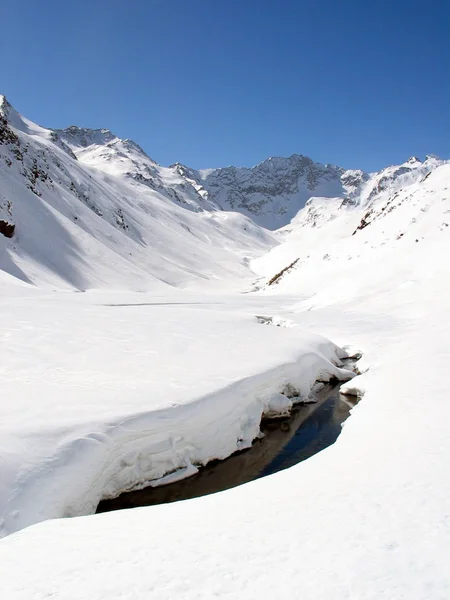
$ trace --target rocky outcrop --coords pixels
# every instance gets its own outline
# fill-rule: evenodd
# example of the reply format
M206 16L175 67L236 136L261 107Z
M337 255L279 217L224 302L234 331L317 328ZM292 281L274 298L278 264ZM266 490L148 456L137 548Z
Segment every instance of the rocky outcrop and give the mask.
M12 238L15 232L15 224L11 223L8 222L0 219L0 234L8 238Z

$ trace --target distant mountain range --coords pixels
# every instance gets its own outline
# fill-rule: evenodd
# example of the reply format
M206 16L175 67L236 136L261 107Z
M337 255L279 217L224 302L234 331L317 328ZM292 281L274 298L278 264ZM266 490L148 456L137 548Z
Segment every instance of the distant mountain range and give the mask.
M159 165L131 140L119 138L107 129L93 130L73 126L56 130L40 127L17 113L4 96L0 96L0 233L0 269L24 281L79 289L107 286L146 289L160 285L182 286L205 283L230 286L230 282L253 277L248 262L277 244L279 236L272 233L289 223L314 198L338 199L337 206L362 210L381 194L389 195L419 181L445 162L431 156L422 161L414 157L403 164L372 173L316 163L307 157L299 155L269 158L252 168L229 167L197 171L179 163L166 167ZM327 202L320 202L321 212L327 211Z

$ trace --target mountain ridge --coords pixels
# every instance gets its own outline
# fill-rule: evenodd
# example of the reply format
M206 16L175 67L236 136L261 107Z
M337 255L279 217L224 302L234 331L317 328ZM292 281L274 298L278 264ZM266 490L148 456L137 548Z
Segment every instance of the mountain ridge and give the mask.
M401 165L390 166L376 173L344 169L334 165L323 165L297 153L288 158L271 157L251 168L227 167L219 169L195 170L179 163L166 167L160 165L131 140L118 138L111 130L71 127L54 130L39 126L19 114L4 97L0 98L0 234L0 269L26 282L81 288L111 286L144 289L160 285L181 286L201 284L228 285L231 280L241 287L243 278L252 279L251 261L279 243L292 223L298 223L299 213L306 227L313 228L349 210L355 210L355 226L365 227L375 218L378 199L382 198L387 211L396 206L396 195L413 184L418 184L439 166L447 162L430 155L422 162L414 156Z
M13 238L0 235L0 270L27 283L81 289L109 287L144 291L199 284L207 281L211 286L229 285L228 281L253 276L248 264L250 259L276 243L272 236L243 215L222 213L174 171L157 165L134 145L108 135L106 144L78 147L68 136L36 125L19 115L3 98L0 105L0 221L14 228Z
M215 210L239 211L264 227L271 230L286 226L311 197L341 197L350 203L360 203L366 201L399 176L415 171L428 172L442 161L434 155L426 155L424 162L414 156L400 165L390 165L381 170L369 173L359 169L348 169L329 163L321 164L304 155L295 153L287 157L271 156L250 167L229 166L210 169L194 169L177 161L165 168L148 155L144 149L131 139L119 137L108 128L94 129L72 125L63 129L48 129L49 135L71 156L97 167L103 162L101 169L117 172L118 160L111 169L107 166L112 160L121 159L123 173L151 187L172 189L173 175L178 175L181 179L168 195L177 197L177 185L183 184L203 207L208 201L208 209ZM12 125L17 128L17 120L25 121L27 129L30 122L19 115L4 96L0 96L0 106L5 106L15 114ZM46 129L34 126L42 131Z

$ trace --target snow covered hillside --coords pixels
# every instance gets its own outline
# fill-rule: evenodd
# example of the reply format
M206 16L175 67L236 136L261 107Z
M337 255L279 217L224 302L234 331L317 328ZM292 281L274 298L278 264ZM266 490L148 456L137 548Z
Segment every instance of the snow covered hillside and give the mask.
M288 158L271 157L252 168L240 168L232 167L194 171L180 165L176 165L177 171L189 181L197 181L208 193L208 197L225 210L235 210L251 217L254 221L271 230L285 226L312 197L334 198L339 196L346 205L362 205L384 191L398 189L406 184L420 179L442 162L433 157L427 157L424 163L414 156L400 166L391 166L378 172L369 174L359 170L347 170L336 166L319 164L304 156L294 155Z
M179 287L206 285L242 288L243 279L251 280L250 260L263 254L277 243L270 231L288 223L313 196L327 198L323 210L324 218L333 213L336 196L345 206L363 206L414 181L419 181L443 162L431 157L422 162L414 158L397 167L390 167L373 175L315 163L306 157L295 155L289 158L271 158L251 169L231 167L198 172L178 164L162 168L132 141L119 139L107 129L89 130L72 126L63 130L49 130L35 124L18 114L4 97L0 97L0 232L0 269L24 281L48 286L85 289L106 287L139 290L162 289L167 285Z
M108 287L142 290L164 288L165 284L181 287L201 281L219 284L251 275L247 261L275 244L270 234L239 213L223 213L193 184L189 184L172 169L159 166L130 140L120 140L107 130L93 131L71 127L63 131L52 131L36 125L19 115L4 97L0 97L0 222L4 223L4 235L0 235L0 269L26 282L81 289Z
M299 155L293 155L288 158L272 157L251 168L230 167L197 171L187 171L185 167L178 165L179 173L187 172L189 177L200 183L208 192L210 198L225 210L235 210L251 217L257 223L269 229L276 229L288 223L303 206L310 197L318 195L326 197L340 196L352 199L358 196L363 185L369 178L368 174L358 170L346 170L342 168L313 162L310 158Z
M263 277L258 284L269 293L288 292L301 292L310 307L354 297L369 286L406 285L401 275L410 270L417 272L416 279L425 274L418 271L425 256L427 272L433 269L434 261L438 262L450 235L450 202L449 197L450 163L429 158L424 163L414 162L414 170L392 167L376 175L357 206L351 206L340 198L311 198L290 224L276 233L282 243L263 256L253 261L252 268ZM370 281L361 275L370 271Z

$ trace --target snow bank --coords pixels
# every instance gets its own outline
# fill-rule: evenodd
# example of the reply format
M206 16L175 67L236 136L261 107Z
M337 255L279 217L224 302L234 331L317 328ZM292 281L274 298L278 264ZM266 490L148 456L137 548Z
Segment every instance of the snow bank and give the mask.
M289 383L306 399L316 379L348 379L353 374L336 366L344 353L328 340L313 334L304 334L297 328L262 327L255 316L228 309L193 298L177 303L172 296L146 302L147 296L116 294L57 294L45 296L6 296L1 307L7 323L3 333L7 350L1 368L4 375L0 451L3 461L3 475L0 489L1 531L3 535L44 519L93 513L101 498L113 497L122 492L167 476L186 477L213 458L220 459L250 445L258 433L262 413L286 410L291 401L280 394Z

